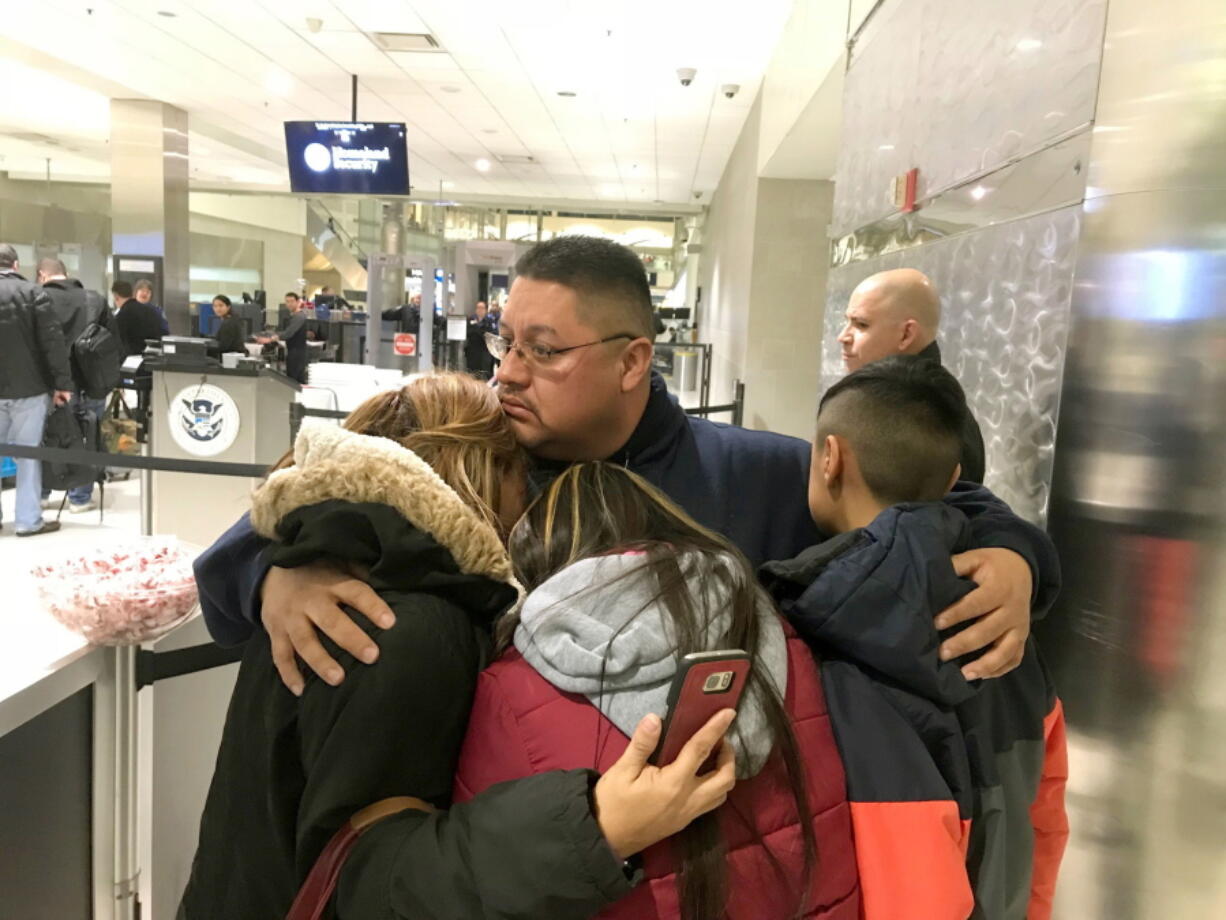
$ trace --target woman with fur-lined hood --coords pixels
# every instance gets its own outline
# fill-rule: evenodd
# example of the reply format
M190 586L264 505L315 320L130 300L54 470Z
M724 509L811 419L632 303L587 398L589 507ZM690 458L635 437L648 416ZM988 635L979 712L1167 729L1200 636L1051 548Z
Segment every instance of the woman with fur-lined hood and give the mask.
M293 449L253 497L252 523L271 543L267 562L286 569L322 560L363 573L397 618L388 630L365 626L380 649L380 667L368 667L329 644L349 676L336 688L311 675L298 696L286 689L278 676L267 635L258 631L245 648L202 821L198 850L178 915L181 920L283 917L322 850L356 812L382 799L403 797L355 843L340 875L335 902L336 917L587 918L631 891L636 875L625 860L718 805L733 783L732 753L724 745L717 774L694 775L729 723L718 717L699 733L683 758L663 770L645 765L658 737L658 721L644 720L625 756L601 777L590 770L557 770L498 786L450 809L455 768L479 673L490 657L492 624L519 596L503 537L522 510L526 462L492 390L470 377L440 373L368 400L340 426L305 424Z

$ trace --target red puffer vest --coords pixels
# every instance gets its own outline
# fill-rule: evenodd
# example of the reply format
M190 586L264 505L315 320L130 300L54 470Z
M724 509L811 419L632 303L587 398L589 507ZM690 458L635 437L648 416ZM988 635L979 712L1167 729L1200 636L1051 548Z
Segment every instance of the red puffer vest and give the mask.
M790 920L794 917L849 920L859 917L860 897L844 771L832 733L817 667L806 645L787 627L789 673L785 700L805 766L809 801L808 815L818 843L818 861L803 912L796 912L803 869L803 845L797 813L782 760L776 751L759 775L738 783L720 813L728 851L729 883L728 920ZM514 648L481 673L456 778L455 801L466 801L495 783L555 769L593 768L603 772L622 754L629 740L583 696L560 691L542 677ZM681 916L675 875L679 867L667 840L643 853L644 882L626 897L597 916L613 920L672 920ZM752 820L779 867L742 820Z

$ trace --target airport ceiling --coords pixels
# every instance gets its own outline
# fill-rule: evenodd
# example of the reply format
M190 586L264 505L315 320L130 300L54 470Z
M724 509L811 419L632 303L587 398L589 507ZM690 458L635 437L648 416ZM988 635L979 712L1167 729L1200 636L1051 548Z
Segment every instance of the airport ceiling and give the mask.
M6 4L0 51L0 77L9 87L0 114L0 168L17 177L44 177L49 157L52 180L105 180L109 175L109 99L159 98L189 112L192 187L287 191L282 121L350 117L350 73L359 76L358 118L407 122L414 197L506 201L587 201L614 207L707 203L749 113L793 0L380 0L15 0ZM375 33L430 35L438 51L398 51L381 48ZM691 86L680 85L679 67L697 71ZM740 86L733 99L724 94L727 83Z

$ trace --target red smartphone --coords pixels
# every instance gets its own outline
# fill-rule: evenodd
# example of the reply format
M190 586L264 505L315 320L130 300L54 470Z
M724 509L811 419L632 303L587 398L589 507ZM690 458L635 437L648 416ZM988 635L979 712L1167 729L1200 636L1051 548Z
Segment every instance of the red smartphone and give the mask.
M691 653L683 657L671 684L660 742L651 760L654 765L665 766L673 761L690 738L718 712L725 709L736 709L746 684L751 664L747 653L738 649ZM714 769L718 754L716 750L700 770L700 774Z

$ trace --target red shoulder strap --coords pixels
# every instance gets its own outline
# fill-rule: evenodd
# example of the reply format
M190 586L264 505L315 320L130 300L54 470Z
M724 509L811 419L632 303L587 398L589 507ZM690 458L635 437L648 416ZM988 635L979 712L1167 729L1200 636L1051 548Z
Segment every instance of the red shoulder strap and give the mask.
M409 808L433 813L434 808L423 800L406 796L384 799L358 812L337 831L320 854L300 889L286 916L286 920L321 920L334 892L346 858L362 834L375 823Z

